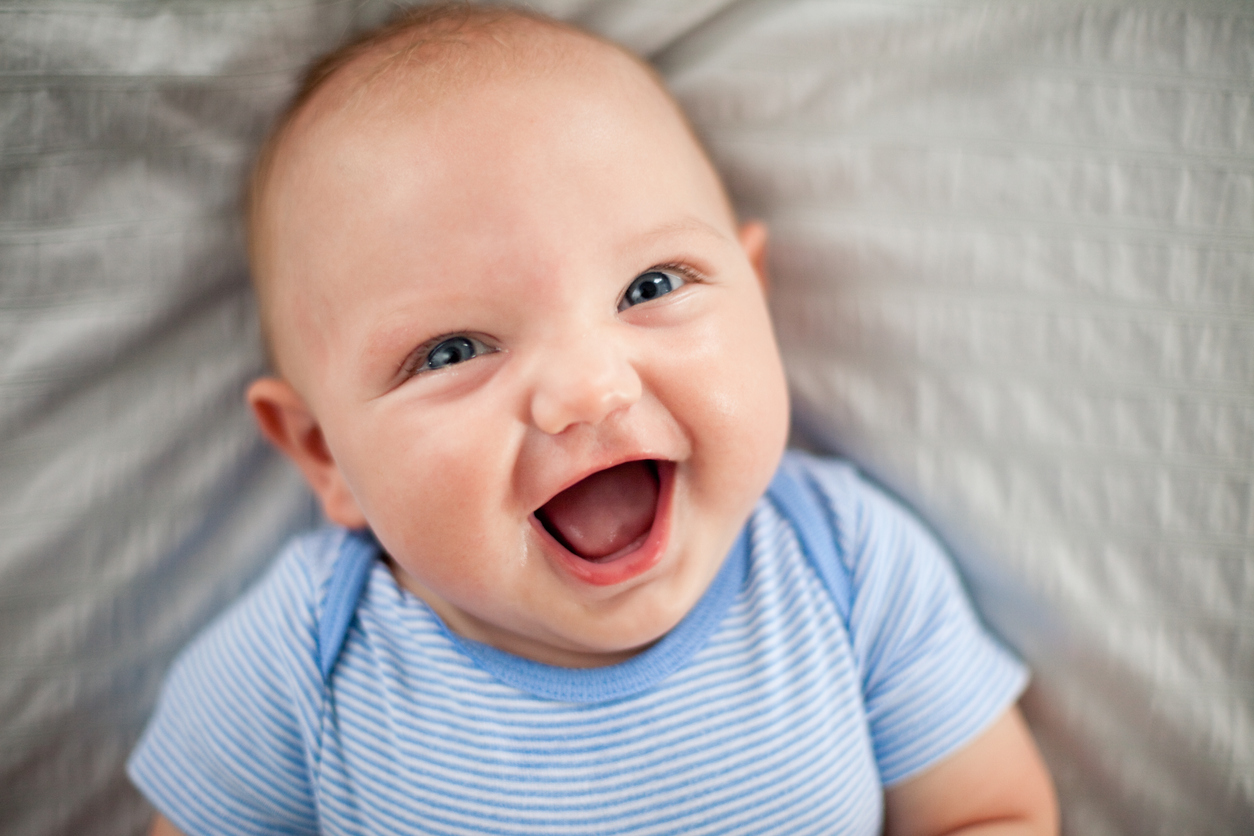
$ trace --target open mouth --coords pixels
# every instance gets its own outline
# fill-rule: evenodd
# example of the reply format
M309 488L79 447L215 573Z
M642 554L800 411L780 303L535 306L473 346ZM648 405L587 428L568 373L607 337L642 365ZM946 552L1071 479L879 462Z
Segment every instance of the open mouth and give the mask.
M669 551L676 477L676 463L665 460L639 460L619 464L591 474L553 497L531 515L532 526L551 546L545 551L571 578L579 582L604 587L614 586L640 576L659 564Z
M648 538L658 514L661 483L657 461L645 460L627 462L594 473L559 493L534 513L540 525L569 552L583 560L595 563L608 562L637 550Z

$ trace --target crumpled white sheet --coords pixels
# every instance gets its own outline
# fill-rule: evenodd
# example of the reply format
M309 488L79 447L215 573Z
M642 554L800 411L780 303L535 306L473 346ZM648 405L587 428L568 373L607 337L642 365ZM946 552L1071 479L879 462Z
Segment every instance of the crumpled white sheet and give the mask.
M1067 834L1254 833L1254 8L1243 2L972 3L961 0L692 0L550 0L534 4L607 33L655 59L709 144L742 213L770 221L773 306L794 389L799 439L848 454L915 505L952 545L989 622L1027 657L1037 673L1025 707L1059 784ZM263 566L277 541L315 516L297 477L259 443L240 402L243 385L261 364L241 245L236 188L263 129L307 59L392 8L387 2L28 3L0 5L0 830L7 834L138 834L148 813L120 772L173 651Z

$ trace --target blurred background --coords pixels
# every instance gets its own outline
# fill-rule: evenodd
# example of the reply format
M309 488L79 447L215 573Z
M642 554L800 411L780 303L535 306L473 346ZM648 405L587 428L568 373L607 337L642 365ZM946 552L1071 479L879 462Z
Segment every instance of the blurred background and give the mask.
M797 443L847 455L917 508L950 545L986 619L1035 669L1024 707L1059 786L1066 834L1254 834L1254 4L1237 0L1043 2L935 0L538 0L530 5L615 38L656 62L708 145L742 214L770 224L773 309L794 392ZM318 519L297 474L262 445L242 404L243 387L263 366L245 262L239 195L253 152L310 59L398 8L382 0L1 0L0 5L0 832L23 836L142 833L150 813L122 773L174 652L262 570L283 538Z

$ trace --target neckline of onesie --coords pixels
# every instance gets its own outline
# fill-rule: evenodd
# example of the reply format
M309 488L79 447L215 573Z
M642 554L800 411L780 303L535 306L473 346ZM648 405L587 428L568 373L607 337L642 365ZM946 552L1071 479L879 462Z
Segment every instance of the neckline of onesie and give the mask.
M504 684L540 698L564 702L592 704L628 698L647 691L684 666L708 641L743 585L748 565L748 525L742 530L712 582L695 605L676 626L651 646L621 663L596 668L569 668L537 662L453 633L425 603L405 590L400 590L409 601L424 608L447 639L476 665Z

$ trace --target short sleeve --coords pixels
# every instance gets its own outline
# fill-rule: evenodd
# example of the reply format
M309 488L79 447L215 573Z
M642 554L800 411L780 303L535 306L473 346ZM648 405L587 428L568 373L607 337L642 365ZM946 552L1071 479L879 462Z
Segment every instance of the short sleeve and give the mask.
M907 779L972 741L1014 703L1026 685L1028 674L1023 664L986 630L972 608L951 561L937 541L909 511L847 467L824 469L813 470L813 484L825 494L846 568L851 577L850 638L861 670L865 708L882 781L887 787Z
M317 724L316 700L301 699L318 679L313 652L313 615L311 583L294 550L288 550L260 583L205 631L174 663L154 714L127 767L130 778L155 807L188 836L227 834L316 834L317 822L310 777L311 763L305 730Z

